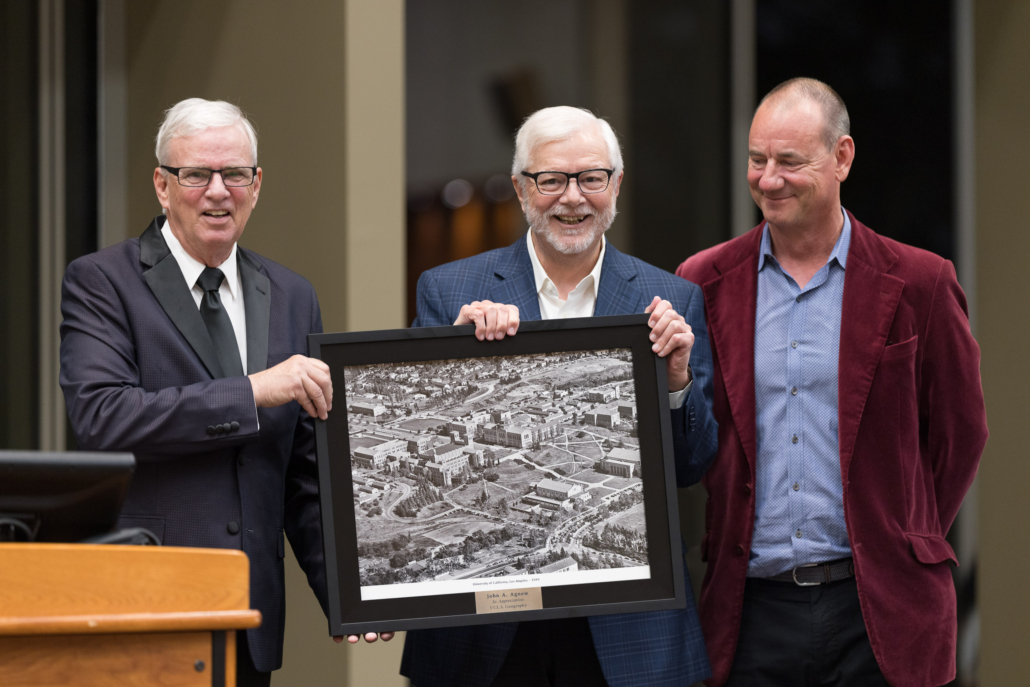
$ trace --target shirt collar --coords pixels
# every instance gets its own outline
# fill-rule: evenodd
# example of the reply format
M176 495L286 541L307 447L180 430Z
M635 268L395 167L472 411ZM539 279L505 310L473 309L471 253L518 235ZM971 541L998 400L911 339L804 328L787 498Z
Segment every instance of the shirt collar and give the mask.
M826 264L830 264L835 258L842 268L846 269L847 256L850 244L851 224L848 214L841 208L844 222L842 231L836 242ZM771 240L768 222L765 222L763 229L758 266L758 272L762 271L767 256L775 260L771 247Z
M167 220L162 227L161 232L184 277L188 287L192 290L206 266L191 256L183 247L171 230ZM237 267L237 244L234 243L229 257L218 267L223 273L225 277L225 282L230 292L231 297L235 300L239 293L239 277Z
M527 239L528 249L533 269L537 294L541 294L547 284L553 284L540 262L536 253L534 240L531 228L527 233ZM596 300L599 287L601 270L606 252L606 238L602 235L601 249L595 265L592 270L575 288L578 288L585 281L592 278L591 286L594 299Z

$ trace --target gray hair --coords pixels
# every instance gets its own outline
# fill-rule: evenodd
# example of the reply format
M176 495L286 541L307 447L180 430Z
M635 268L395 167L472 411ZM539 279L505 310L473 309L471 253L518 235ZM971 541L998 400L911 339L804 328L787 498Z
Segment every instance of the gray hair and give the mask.
M782 82L766 94L759 104L759 108L767 101L773 98L787 105L793 105L803 100L816 102L823 110L826 124L823 134L823 140L831 151L840 137L850 135L850 119L844 101L834 89L825 83L811 78L799 77Z
M253 165L257 165L257 136L254 128L240 108L226 101L210 101L199 98L189 98L179 102L165 112L165 116L157 134L155 152L159 164L167 164L170 143L173 138L195 135L209 128L235 126L245 133L250 143Z
M617 178L623 167L622 153L617 136L609 123L585 109L566 106L556 106L539 110L528 117L518 131L511 174L519 178L520 183L525 182L525 178L520 176L522 171L528 171L531 153L539 146L548 143L567 140L581 132L592 129L601 135L606 145L608 153L608 162Z

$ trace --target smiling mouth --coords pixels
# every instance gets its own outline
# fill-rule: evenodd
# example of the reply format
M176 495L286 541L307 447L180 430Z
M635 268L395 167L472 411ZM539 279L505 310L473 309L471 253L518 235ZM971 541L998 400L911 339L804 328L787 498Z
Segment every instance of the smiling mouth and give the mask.
M551 215L562 224L566 226L575 226L580 224L586 220L590 215Z
M217 218L226 217L229 213L225 210L210 210L212 211L207 211L203 213L206 216Z

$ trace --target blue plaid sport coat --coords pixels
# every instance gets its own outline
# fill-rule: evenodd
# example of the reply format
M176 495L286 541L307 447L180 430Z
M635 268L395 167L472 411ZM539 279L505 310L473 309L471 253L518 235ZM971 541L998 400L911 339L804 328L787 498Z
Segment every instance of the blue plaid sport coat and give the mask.
M672 414L677 483L680 488L698 482L713 460L717 450L717 425L710 408L712 393L712 358L704 315L703 294L698 286L618 251L608 242L602 267L594 316L642 313L655 295L667 300L684 316L696 336L690 359L694 383L683 406ZM680 610L589 617L593 640L607 682L613 687L689 685L710 676L710 667L692 595L687 594L687 608ZM539 320L541 315L527 239L523 237L512 245L425 271L417 285L417 315L412 327L452 325L463 305L481 299L518 306L521 320ZM408 632L400 671L417 687L486 687L494 680L503 663L518 628L517 622Z

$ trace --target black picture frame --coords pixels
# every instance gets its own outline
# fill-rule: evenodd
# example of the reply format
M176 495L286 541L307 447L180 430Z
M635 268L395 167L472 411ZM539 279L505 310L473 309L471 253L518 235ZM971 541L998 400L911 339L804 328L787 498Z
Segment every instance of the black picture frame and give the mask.
M517 335L497 341L477 341L473 325L308 335L309 355L328 364L334 381L334 407L326 421L316 420L316 441L331 634L337 635L677 609L685 607L686 602L665 360L652 353L647 314L521 322ZM362 600L350 446L350 425L343 367L389 363L410 363L615 349L631 349L648 553L650 578L541 587L542 609L478 614L474 592Z

